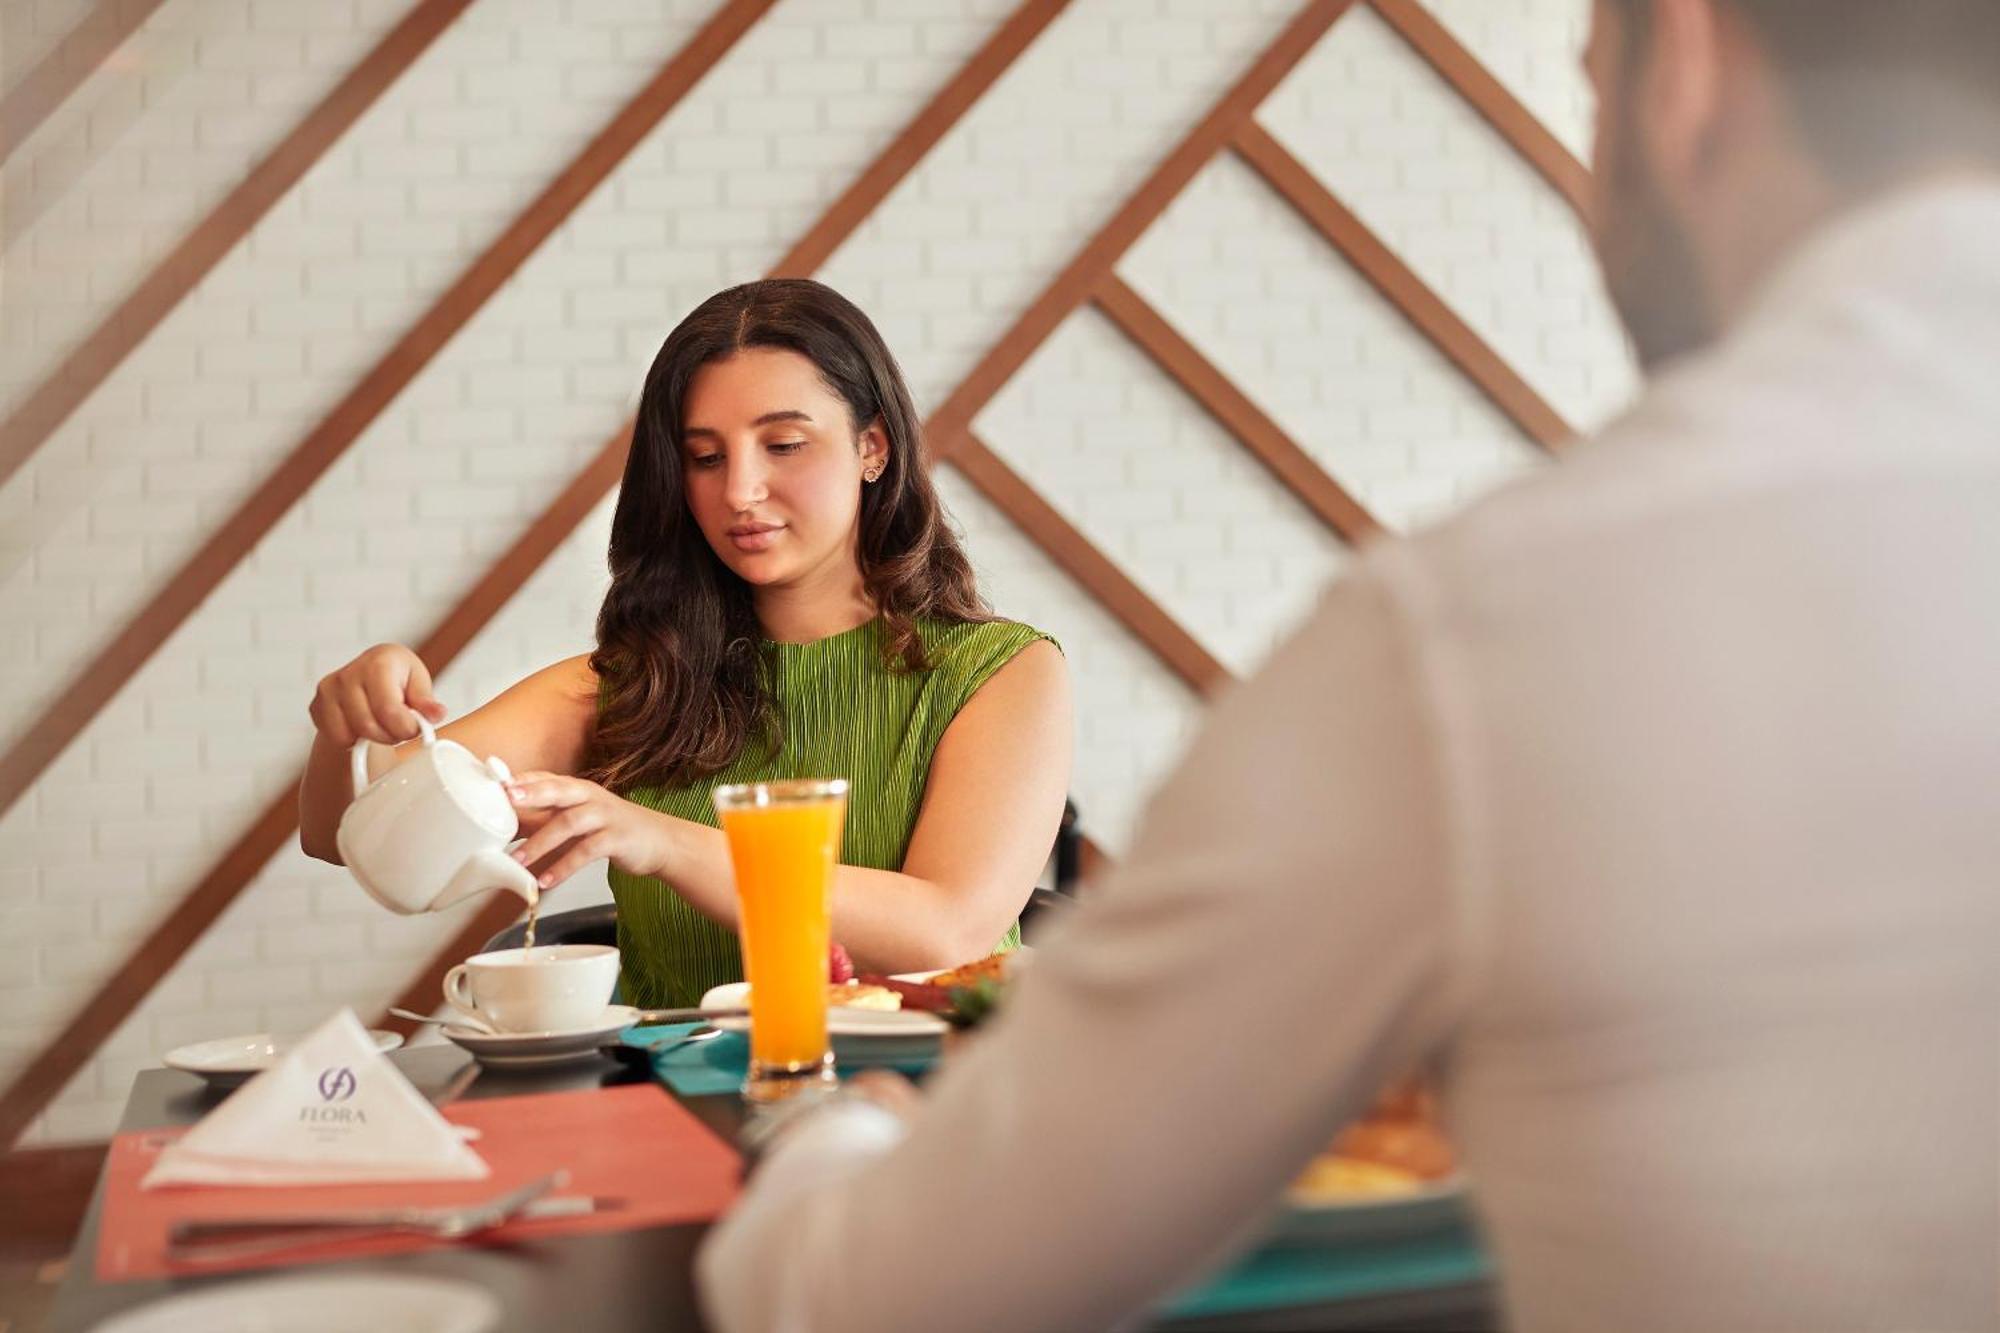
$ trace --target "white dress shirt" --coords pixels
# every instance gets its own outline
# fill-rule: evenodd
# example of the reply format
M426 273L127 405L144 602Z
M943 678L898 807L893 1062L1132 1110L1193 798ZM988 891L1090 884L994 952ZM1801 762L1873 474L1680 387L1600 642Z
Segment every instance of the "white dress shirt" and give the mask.
M1420 539L1377 545L1258 677L1223 701L1147 816L1132 857L1071 914L992 1028L942 1071L908 1135L870 1107L825 1113L784 1143L699 1258L705 1304L718 1330L1095 1330L1149 1307L1242 1244L1285 1184L1388 1077L1433 1054L1519 1331L2000 1329L2000 181L1963 180L1903 192L1831 224L1773 277L1727 341L1673 373L1593 446Z

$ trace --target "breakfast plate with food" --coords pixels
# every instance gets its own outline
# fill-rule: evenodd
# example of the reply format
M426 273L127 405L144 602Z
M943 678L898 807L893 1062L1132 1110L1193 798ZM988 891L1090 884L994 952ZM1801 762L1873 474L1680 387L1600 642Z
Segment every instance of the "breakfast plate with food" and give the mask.
M1275 1227L1274 1238L1281 1243L1321 1245L1334 1242L1394 1238L1448 1229L1467 1220L1466 1182L1451 1146L1439 1127L1433 1092L1414 1079L1396 1084L1379 1099L1366 1117L1344 1128L1329 1147L1311 1161L1286 1192L1285 1205Z
M950 1028L971 1026L996 1007L1010 967L1020 962L1012 955L999 955L960 967L937 972L853 977L836 953L836 964L830 971L828 1029L836 1060L850 1064L885 1063L927 1059L938 1054L943 1036ZM701 1009L748 1008L749 983L737 982L714 987L700 998ZM721 1031L749 1032L748 1016L723 1015L710 1020Z
M949 1024L938 1015L918 1009L903 1009L899 995L887 987L848 982L829 984L828 1031L837 1061L849 1063L878 1063L927 1058L936 1055ZM716 987L701 996L701 1009L747 1008L749 984L737 981ZM709 1021L721 1031L748 1033L750 1024L747 1014L721 1015Z

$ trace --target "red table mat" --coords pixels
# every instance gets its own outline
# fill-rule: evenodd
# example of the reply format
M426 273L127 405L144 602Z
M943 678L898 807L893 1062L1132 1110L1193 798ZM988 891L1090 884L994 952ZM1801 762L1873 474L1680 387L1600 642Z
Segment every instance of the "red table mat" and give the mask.
M453 1243L504 1245L548 1236L604 1232L712 1220L726 1210L737 1193L741 1162L738 1153L654 1084L635 1085L456 1103L442 1112L448 1120L481 1131L473 1146L493 1170L486 1180L319 1186L178 1186L142 1192L138 1185L162 1148L185 1130L145 1131L118 1135L110 1146L96 1266L96 1279L107 1282L297 1265L410 1252ZM371 1235L300 1245L275 1254L227 1261L171 1262L165 1253L169 1226L178 1220L396 1206L455 1205L490 1198L557 1169L568 1169L571 1180L557 1193L615 1198L621 1206L580 1216L514 1222L459 1243L415 1235Z

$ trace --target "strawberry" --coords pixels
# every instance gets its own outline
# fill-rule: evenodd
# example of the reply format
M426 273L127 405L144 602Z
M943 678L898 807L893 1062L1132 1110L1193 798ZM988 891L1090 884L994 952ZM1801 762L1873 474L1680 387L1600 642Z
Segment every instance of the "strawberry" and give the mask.
M836 984L844 984L853 980L855 976L855 972L852 961L846 950L837 942L831 942L828 970L829 982Z

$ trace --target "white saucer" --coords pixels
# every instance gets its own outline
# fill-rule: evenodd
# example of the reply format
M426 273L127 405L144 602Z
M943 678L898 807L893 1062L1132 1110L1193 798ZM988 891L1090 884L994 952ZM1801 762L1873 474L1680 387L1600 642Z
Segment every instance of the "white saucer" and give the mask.
M355 1330L396 1330L400 1333L487 1333L498 1326L504 1311L492 1294L465 1281L410 1275L364 1272L325 1276L291 1276L237 1282L179 1293L125 1312L95 1326L96 1333L351 1333Z
M269 1033L257 1033L192 1043L170 1051L161 1058L166 1067L198 1075L216 1088L233 1088L266 1069L282 1056L297 1037L276 1037ZM403 1036L389 1031L371 1030L370 1034L378 1050L385 1052L395 1050L403 1044Z
M918 1009L876 1010L836 1005L828 1010L828 1029L836 1061L850 1065L874 1064L931 1058L936 1055L949 1024L939 1015ZM700 1000L702 1008L722 1008L748 1004L749 986L743 981L712 988ZM749 1032L748 1016L715 1018L711 1023L722 1031Z
M491 1033L447 1023L441 1027L442 1035L475 1056L481 1063L496 1067L525 1068L564 1063L596 1054L599 1047L636 1020L638 1011L628 1005L607 1005L598 1022L585 1027L557 1032L513 1033Z

